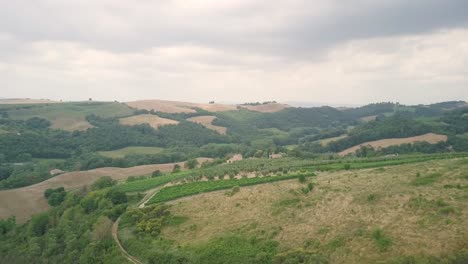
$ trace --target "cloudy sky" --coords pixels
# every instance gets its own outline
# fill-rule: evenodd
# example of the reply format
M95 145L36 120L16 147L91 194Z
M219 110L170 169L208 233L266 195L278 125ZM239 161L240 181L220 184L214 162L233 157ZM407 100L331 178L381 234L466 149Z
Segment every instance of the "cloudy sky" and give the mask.
M468 0L296 0L280 1L258 0L140 0L136 1L112 0L16 0L0 2L0 97L20 97L80 100L85 99L125 101L150 98L204 102L210 100L230 102L260 101L269 100L310 102L334 104L360 104L379 101L397 101L408 104L427 103L449 100L468 100Z

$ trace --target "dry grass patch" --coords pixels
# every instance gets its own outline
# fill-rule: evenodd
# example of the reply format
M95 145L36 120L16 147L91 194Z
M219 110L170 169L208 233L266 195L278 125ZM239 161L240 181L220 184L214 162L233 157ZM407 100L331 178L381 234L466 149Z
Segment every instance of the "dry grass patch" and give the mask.
M148 124L152 127L156 129L162 126L167 125L175 125L179 124L179 122L175 120L168 119L159 117L160 116L149 114L141 114L143 115L138 115L119 119L120 124L125 125L131 125L129 126L144 124Z
M210 112L227 111L235 110L238 108L234 105L216 104L207 104L184 102L173 101L161 100L138 100L140 101L127 102L126 104L131 107L139 109L153 110L156 111L170 113L193 113L197 112L192 108L200 108Z
M383 170L373 169L327 173L322 173L314 180L315 188L306 195L300 191L305 185L295 180L241 188L234 196L227 196L224 191L209 193L173 201L171 210L173 214L188 218L186 222L176 227L163 228L162 235L175 241L182 245L196 245L230 232L240 232L247 235L266 236L279 241L281 251L303 247L316 247L318 251L326 255L332 263L370 263L402 255L415 255L424 254L438 256L458 251L468 246L468 200L456 198L466 194L466 189L445 189L444 185L463 181L458 175L468 169L467 159L463 159L464 163L457 163L457 160L445 160L390 167ZM437 172L442 175L437 181L429 185L415 187L411 183L416 177L417 172L424 174ZM435 207L417 210L411 207L411 200L422 195L427 201L434 201ZM451 206L455 211L445 214L437 208Z
M285 104L275 103L267 103L269 104L251 105L238 105L242 108L244 108L253 111L267 113L277 112L289 107L291 107Z
M339 155L344 156L355 152L364 146L370 146L376 149L389 147L390 146L419 142L426 142L431 144L435 144L442 141L447 141L447 136L433 133L428 133L423 135L411 137L403 138L392 138L373 141L363 143L352 147L347 149L340 152Z
M226 134L227 130L227 128L225 127L217 126L212 124L212 122L217 118L214 116L198 116L196 117L189 118L186 120L196 123L198 123L209 129L213 130L221 134Z

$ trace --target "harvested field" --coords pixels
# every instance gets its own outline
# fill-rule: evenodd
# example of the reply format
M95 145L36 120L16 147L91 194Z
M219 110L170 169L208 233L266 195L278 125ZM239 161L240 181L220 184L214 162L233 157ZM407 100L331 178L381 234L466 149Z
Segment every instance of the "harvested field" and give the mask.
M44 196L45 189L63 187L67 190L77 189L89 185L102 176L109 176L116 180L123 180L131 176L149 175L156 170L164 172L172 171L175 164L179 164L183 169L183 162L178 163L174 163L147 165L137 166L129 168L122 168L108 167L85 171L68 172L34 185L24 187L15 189L0 191L0 219L6 218L12 215L16 216L17 223L23 223L30 219L32 215L48 210L49 206ZM206 158L198 158L199 163L212 159Z
M234 105L216 104L207 104L184 102L173 101L161 100L138 100L140 101L127 102L126 104L131 107L139 109L152 110L161 112L172 113L193 113L197 112L192 108L200 108L204 110L212 112L227 111L235 110L238 108Z
M198 123L209 129L213 130L221 134L226 134L227 130L227 128L225 127L217 126L212 124L212 122L217 118L214 116L198 116L196 117L189 118L186 120L196 123Z
M289 107L291 107L285 104L273 103L268 103L270 104L252 105L239 105L240 107L253 111L267 113L277 112Z
M115 158L123 158L127 155L134 154L155 154L160 153L164 150L163 149L158 147L149 147L137 146L133 146L131 147L127 147L120 149L109 151L103 151L97 152L101 155L106 157Z
M168 226L162 229L162 237L167 238L181 246L192 246L203 245L215 238L234 233L246 237L262 237L271 238L277 241L280 249L285 251L302 248L316 252L327 257L330 263L376 263L383 260L388 260L405 255L416 256L421 254L436 256L450 255L468 247L468 207L465 190L461 189L443 187L448 185L467 184L461 177L468 168L467 160L456 159L435 161L375 169L321 173L312 181L316 184L311 192L304 194L301 190L306 185L294 180L240 188L240 192L228 196L225 190L183 198L171 202L171 214L188 220L177 226ZM435 174L440 175L432 184L416 187L413 183L419 172L422 178ZM373 234L376 229L381 230L389 242L384 248L376 242Z
M11 105L18 104L43 104L56 103L60 103L62 102L46 99L38 99L20 98L16 98L14 99L0 99L0 104L13 104Z
M445 135L436 134L432 133L428 133L423 135L405 138L395 138L385 139L367 142L352 147L347 149L340 152L339 155L344 156L355 152L363 146L370 146L376 149L390 147L388 146L399 145L408 143L421 142L427 142L431 144L435 144L442 141L447 141L447 136Z
M179 122L175 120L168 119L159 117L160 116L149 114L141 114L143 115L138 115L119 119L121 125L128 125L133 126L131 125L147 124L156 129L162 126L167 125L177 125Z

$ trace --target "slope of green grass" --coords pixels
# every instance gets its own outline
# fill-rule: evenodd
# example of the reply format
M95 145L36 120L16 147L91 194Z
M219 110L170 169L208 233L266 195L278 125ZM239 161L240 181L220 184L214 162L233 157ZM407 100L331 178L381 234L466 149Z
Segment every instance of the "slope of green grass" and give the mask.
M162 189L155 194L148 202L147 204L164 202L187 196L198 194L206 192L229 189L238 186L249 186L293 179L303 177L311 177L316 175L313 173L307 173L303 174L293 174L278 176L260 177L250 178L234 179L210 181L195 182L167 187Z

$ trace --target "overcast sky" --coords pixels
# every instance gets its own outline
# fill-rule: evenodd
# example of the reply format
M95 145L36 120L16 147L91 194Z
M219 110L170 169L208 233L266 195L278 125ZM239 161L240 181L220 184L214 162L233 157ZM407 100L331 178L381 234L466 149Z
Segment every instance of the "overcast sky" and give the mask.
M360 104L383 101L396 101L407 104L428 103L449 100L468 100L468 0L296 0L278 1L264 0L177 0L173 1L127 0L68 0L0 1L0 97L22 97L73 100L88 99L125 101L150 98L202 102L211 100L230 102L261 101L267 100L312 102L334 104Z

